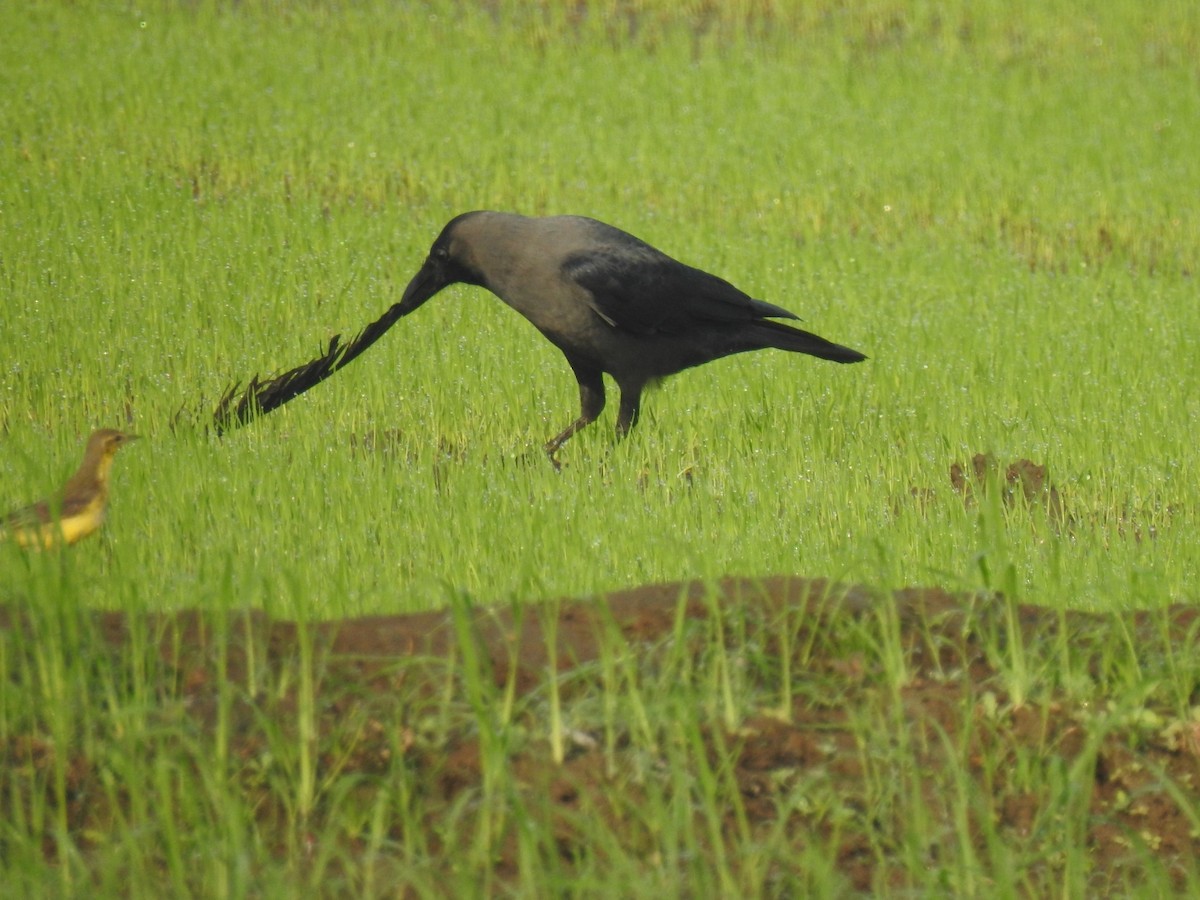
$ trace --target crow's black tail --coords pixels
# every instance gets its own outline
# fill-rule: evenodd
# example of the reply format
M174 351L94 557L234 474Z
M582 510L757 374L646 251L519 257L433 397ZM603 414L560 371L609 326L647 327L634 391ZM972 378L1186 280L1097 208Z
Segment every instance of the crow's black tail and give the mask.
M852 349L829 341L815 334L774 321L763 320L755 323L752 333L755 338L761 341L761 346L808 354L816 357L841 363L851 363L863 361L867 358L864 354Z

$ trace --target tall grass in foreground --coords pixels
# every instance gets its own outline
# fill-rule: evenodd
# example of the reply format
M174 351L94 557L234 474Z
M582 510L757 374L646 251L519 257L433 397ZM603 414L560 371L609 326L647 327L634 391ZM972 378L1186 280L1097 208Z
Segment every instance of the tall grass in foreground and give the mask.
M1114 628L1078 633L1056 661L1053 635L1005 633L1003 611L983 606L965 612L995 676L979 684L951 668L938 673L922 655L955 642L934 617L922 622L929 644L899 634L891 606L799 625L785 685L776 634L788 621L713 594L704 620L680 615L662 645L646 649L615 633L592 663L561 673L549 669L520 691L494 674L469 603L452 599L452 651L447 657L336 661L324 640L302 629L286 644L241 612L210 616L199 633L185 620L136 618L119 654L75 608L31 608L23 626L4 630L0 656L9 689L0 698L5 889L23 896L341 896L393 896L400 885L417 896L564 895L687 896L947 893L956 896L1187 894L1199 884L1194 864L1174 846L1160 859L1154 840L1161 823L1125 813L1168 787L1180 809L1200 823L1194 789L1186 781L1147 769L1165 736L1195 725L1186 708L1173 705L1170 684L1193 684L1198 673L1193 654L1167 673L1157 639L1135 647ZM1145 826L1122 842L1120 866L1088 849L1098 832L1132 822ZM1098 808L1093 785L1099 773L1143 787ZM1023 699L1009 688L1022 679L1014 642L1045 668ZM1083 680L1063 691L1054 664L1088 670ZM934 691L910 691L917 675L940 686Z

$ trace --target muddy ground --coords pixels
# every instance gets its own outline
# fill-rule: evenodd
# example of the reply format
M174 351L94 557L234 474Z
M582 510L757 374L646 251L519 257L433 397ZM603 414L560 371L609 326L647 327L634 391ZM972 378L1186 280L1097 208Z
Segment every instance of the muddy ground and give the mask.
M304 627L255 613L229 613L223 623L191 611L134 622L121 613L95 613L97 644L124 650L137 639L161 662L162 691L197 728L212 730L225 701L232 757L253 760L269 745L263 722L295 728L300 680L274 677L303 655L315 661L318 768L381 774L403 753L433 817L482 785L480 737L468 714L460 730L424 734L421 713L470 693L462 678L445 674L467 664L463 634L470 633L491 702L546 690L550 623L564 701L599 693L601 652L662 659L691 643L711 655L715 620L732 655L752 646L759 659L778 659L786 631L796 690L786 710L766 703L729 727L718 714L703 729L709 755L730 760L746 821L727 821L728 829L768 829L776 822L785 795L817 772L824 791L860 811L861 828L838 824L836 864L851 885L866 892L908 883L899 860L879 851L891 823L869 807L868 783L879 778L853 717L871 707L896 728L918 773L896 773L924 792L930 816L946 818L947 841L954 841L955 788L938 773L968 772L983 803L967 814L991 816L988 830L971 823L984 859L988 832L1030 849L1056 822L1045 781L1019 782L1014 772L1034 758L1068 776L1094 871L1088 881L1098 895L1128 882L1126 866L1145 867L1149 855L1182 878L1194 871L1200 842L1193 816L1200 798L1200 725L1179 711L1195 698L1157 697L1148 689L1144 708L1113 712L1102 697L1131 671L1126 654L1134 652L1150 685L1159 661L1195 653L1198 611L1188 606L1118 617L1065 613L1007 603L1001 596L914 589L889 594L787 576L648 586L595 597L516 609L481 608L325 622ZM507 760L553 830L565 865L578 857L578 814L628 816L630 779L619 777L630 736L606 748L601 733L573 731L557 764L546 739L521 741ZM80 757L69 767L70 830L84 837L102 813L81 798L97 796L94 767ZM41 737L29 735L0 748L5 769L39 765ZM1013 665L1022 661L1036 672L1027 697L1014 696ZM494 860L498 879L517 877L515 850L501 846ZM275 686L254 696L238 691L230 709L220 686L256 682ZM777 668L760 678L742 673L747 685L777 699ZM797 836L830 827L791 808ZM262 819L286 818L265 790L257 803ZM1059 883L1061 858L1046 857L1045 884ZM611 823L633 846L645 839L631 823ZM25 618L0 608L0 626L12 629ZM1057 663L1044 669L1038 661L1067 659L1072 686Z

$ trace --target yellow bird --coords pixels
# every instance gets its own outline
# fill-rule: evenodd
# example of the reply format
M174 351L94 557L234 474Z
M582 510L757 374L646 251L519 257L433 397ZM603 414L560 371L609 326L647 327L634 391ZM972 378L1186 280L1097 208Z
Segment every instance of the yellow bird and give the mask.
M109 476L116 451L138 436L111 429L100 429L91 433L82 463L56 496L10 513L0 521L0 540L11 538L23 547L50 548L63 543L73 544L95 532L104 520L108 499Z

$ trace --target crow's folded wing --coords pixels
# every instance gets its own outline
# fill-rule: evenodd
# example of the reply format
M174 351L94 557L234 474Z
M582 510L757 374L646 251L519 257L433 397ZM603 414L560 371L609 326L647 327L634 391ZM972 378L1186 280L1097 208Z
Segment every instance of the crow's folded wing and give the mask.
M563 275L584 289L589 296L588 305L612 327L639 334L686 334L709 327L753 321L767 317L797 319L795 315L775 305L753 299L723 279L675 260L644 244L637 246L593 249L569 256L562 265Z

